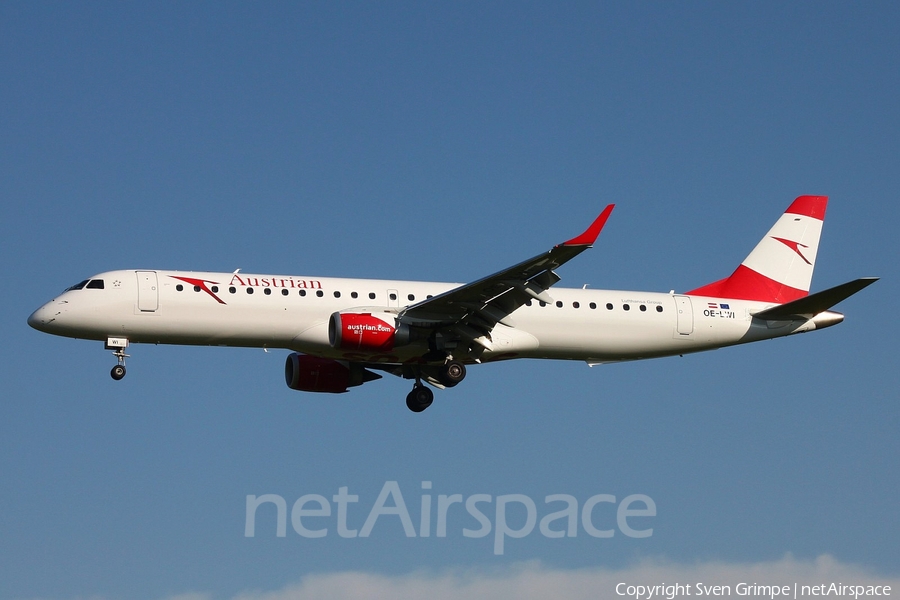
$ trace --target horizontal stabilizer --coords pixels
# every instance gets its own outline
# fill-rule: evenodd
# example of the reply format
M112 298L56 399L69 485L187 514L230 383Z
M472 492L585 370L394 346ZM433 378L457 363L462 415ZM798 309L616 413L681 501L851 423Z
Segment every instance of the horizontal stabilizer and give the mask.
M878 277L868 277L851 281L826 290L821 291L790 302L769 308L752 314L756 318L768 320L789 320L795 317L800 317L809 319L823 312L878 280Z

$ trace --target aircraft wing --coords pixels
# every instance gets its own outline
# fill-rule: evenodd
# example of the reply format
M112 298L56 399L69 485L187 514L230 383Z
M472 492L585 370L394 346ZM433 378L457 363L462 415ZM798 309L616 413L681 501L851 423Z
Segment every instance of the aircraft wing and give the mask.
M614 207L611 203L604 210L583 233L539 255L496 273L405 308L399 313L399 319L410 326L434 329L446 328L446 334L475 343L486 349L491 349L490 331L499 323L510 324L507 317L530 299L551 303L552 299L546 292L561 278L553 271L591 246L599 235Z

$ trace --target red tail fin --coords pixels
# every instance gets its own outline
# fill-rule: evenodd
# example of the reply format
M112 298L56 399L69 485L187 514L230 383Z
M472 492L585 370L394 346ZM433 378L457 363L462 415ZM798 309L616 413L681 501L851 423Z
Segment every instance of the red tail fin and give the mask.
M731 276L688 292L693 295L783 303L805 297L809 292L817 250L828 199L824 196L802 196L797 198Z

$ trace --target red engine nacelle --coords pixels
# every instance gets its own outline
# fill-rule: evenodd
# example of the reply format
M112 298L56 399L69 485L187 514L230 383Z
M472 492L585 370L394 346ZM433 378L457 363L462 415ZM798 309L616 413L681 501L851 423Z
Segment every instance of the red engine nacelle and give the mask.
M287 385L292 389L300 391L335 393L345 393L349 387L357 386L369 381L381 378L381 375L372 372L355 363L343 363L339 361L297 353L292 353L287 358L285 366L285 377Z
M334 349L370 352L385 352L390 351L396 346L400 346L409 342L409 329L405 324L395 328L395 316L387 313L333 313L329 323L329 342Z
M304 391L338 393L346 392L350 383L350 369L338 361L296 353L292 353L287 358L285 366L285 377L288 387L295 390Z

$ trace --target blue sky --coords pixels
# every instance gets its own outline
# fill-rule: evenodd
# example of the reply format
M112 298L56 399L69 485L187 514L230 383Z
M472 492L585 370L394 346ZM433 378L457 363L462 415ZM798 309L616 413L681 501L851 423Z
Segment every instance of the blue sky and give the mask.
M900 140L900 11L893 3L453 3L435 7L414 3L0 3L0 245L8 289L3 293L0 430L0 598L231 598L242 592L300 599L360 584L434 598L438 590L542 577L603 594L604 578L582 582L585 573L680 577L713 568L725 584L745 573L827 573L897 582L900 558L897 326L895 312ZM471 281L535 254L578 233L611 201L618 205L595 247L560 269L563 286L685 291L729 274L796 195L831 196L813 286L818 290L867 274L884 279L841 305L847 321L828 331L692 356L588 369L583 363L515 362L472 368L464 384L445 392L420 416L404 408L408 382L388 378L337 396L295 393L283 385L283 351L133 345L127 379L116 383L107 374L114 361L99 343L50 337L27 328L27 314L69 285L100 271L130 268L265 272L299 275ZM444 538L406 538L397 517L383 516L368 538L343 539L331 527L326 538L275 537L274 513L260 512L256 537L244 537L246 496L277 493L290 504L307 493L331 498L343 486L361 499L347 519L358 529L388 481L397 481L416 525L423 480L433 494L526 495L546 514L544 496L648 495L658 507L650 538L547 538L536 531L493 554L494 537L464 538L462 512ZM596 511L597 520L615 523L614 507Z

